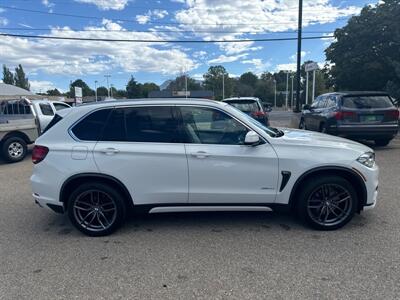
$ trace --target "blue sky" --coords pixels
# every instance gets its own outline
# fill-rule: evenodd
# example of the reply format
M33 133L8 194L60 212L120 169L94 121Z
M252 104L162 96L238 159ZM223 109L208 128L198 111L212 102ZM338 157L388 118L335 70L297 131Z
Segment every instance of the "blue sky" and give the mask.
M202 40L249 39L294 37L297 24L297 0L174 0L152 1L126 0L0 0L0 31L6 33L116 39L136 39L153 40L157 39ZM106 85L104 74L111 74L110 82L117 88L123 88L131 75L141 82L155 82L159 84L184 72L198 79L212 65L222 64L233 77L249 70L258 74L264 71L274 71L294 68L297 41L193 44L153 43L132 43L44 40L9 37L0 37L0 63L5 64L12 68L20 63L24 66L31 82L32 89L37 92L56 87L66 91L71 80L82 78L93 88L96 79L100 85ZM374 2L362 0L341 1L331 0L304 0L304 36L318 36L331 34L336 28L344 26L351 16L358 13L363 6ZM303 60L313 60L323 64L325 60L324 50L330 41L326 39L303 41ZM46 14L17 10L23 9L47 12ZM54 15L58 13L85 16L79 17Z

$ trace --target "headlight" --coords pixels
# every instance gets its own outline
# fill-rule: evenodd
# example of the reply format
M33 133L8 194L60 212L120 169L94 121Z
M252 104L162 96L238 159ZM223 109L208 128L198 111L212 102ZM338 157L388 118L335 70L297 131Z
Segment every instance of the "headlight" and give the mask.
M371 152L367 152L363 154L356 160L360 163L370 168L372 168L375 164L375 153Z

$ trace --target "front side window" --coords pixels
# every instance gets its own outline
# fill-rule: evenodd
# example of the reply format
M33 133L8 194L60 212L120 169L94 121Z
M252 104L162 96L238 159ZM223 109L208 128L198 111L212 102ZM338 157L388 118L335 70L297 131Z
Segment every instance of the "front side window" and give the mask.
M41 111L43 115L49 116L53 116L54 114L53 110L52 109L50 104L42 103L40 103L39 106Z
M185 106L180 108L183 121L183 131L186 138L187 142L199 144L215 144L236 145L240 145L244 144L244 140L248 129L243 125L230 116L225 113L215 109L209 108Z

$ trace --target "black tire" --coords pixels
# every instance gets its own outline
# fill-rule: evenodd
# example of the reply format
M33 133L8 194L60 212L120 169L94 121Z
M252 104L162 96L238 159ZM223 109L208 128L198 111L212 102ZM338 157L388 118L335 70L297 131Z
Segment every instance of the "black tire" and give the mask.
M325 124L326 123L321 123L319 128L319 132L323 133L327 133L327 128Z
M299 129L307 130L306 127L304 118L301 118L299 125Z
M73 225L81 232L89 236L105 236L110 234L117 230L124 222L126 215L126 207L123 196L119 192L109 185L102 183L89 182L81 185L72 192L69 198L67 211L69 218ZM92 223L89 224L90 219ZM96 194L98 195L96 199Z
M374 141L377 147L378 146L386 146L390 143L391 139L378 139Z
M2 154L3 158L8 162L12 163L13 162L18 162L22 160L26 157L27 153L27 144L22 138L18 137L10 137L2 143L2 148L1 146Z
M319 178L314 177L306 182L299 192L297 207L297 212L301 220L313 228L319 230L334 230L342 227L348 223L353 217L357 210L358 200L357 195L351 183L342 177L334 176L324 176ZM324 197L323 193L330 195L329 197ZM321 201L318 199L323 198ZM348 199L343 200L348 197Z

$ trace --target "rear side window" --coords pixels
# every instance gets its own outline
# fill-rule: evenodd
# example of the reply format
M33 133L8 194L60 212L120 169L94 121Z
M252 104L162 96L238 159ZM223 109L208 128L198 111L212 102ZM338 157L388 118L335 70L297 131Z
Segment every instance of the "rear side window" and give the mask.
M49 105L51 104L41 103L39 105L41 111L43 115L49 116L53 116L54 114L54 113L51 106Z
M342 106L346 108L359 109L385 108L389 108L393 107L393 104L388 96L381 95L383 96L349 96L343 97L342 102Z
M138 107L118 108L113 111L104 129L101 139L101 141L141 142L162 143L175 143L179 142L178 124L173 115L172 107L162 106L149 106L147 107Z
M53 105L57 112L58 111L64 109L69 108L69 106L65 104L57 103L53 103Z
M78 139L88 141L97 141L99 138L106 122L111 111L111 109L101 109L103 110L98 110L88 115L72 128L72 132Z

